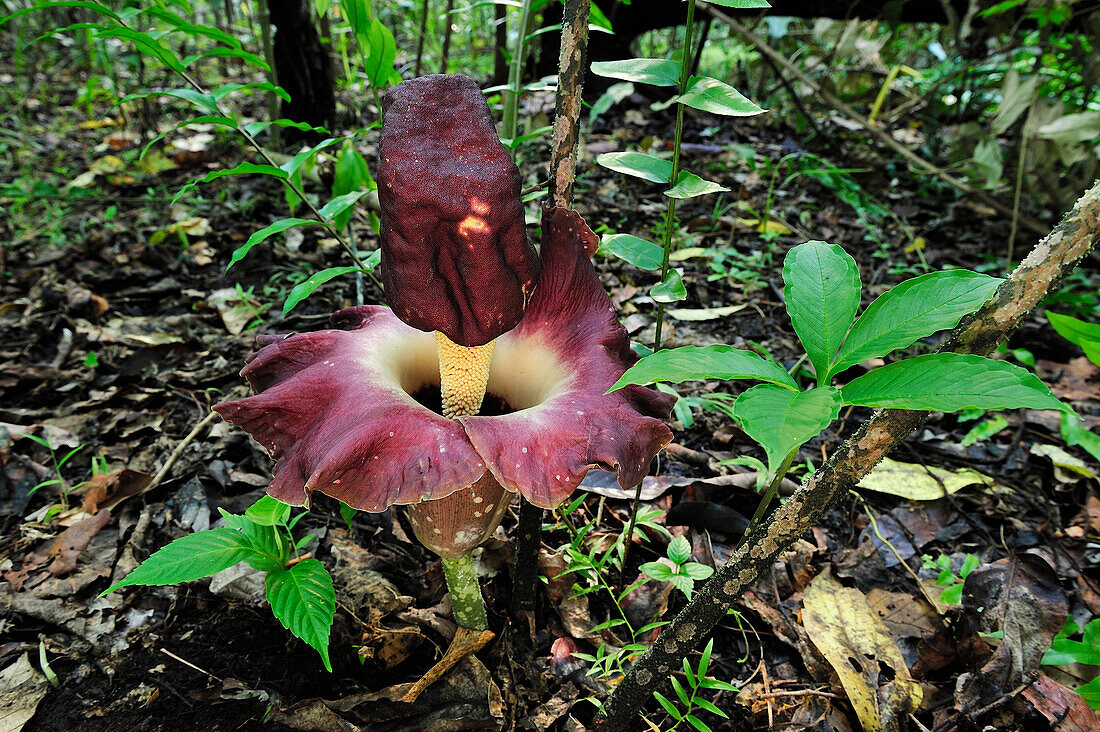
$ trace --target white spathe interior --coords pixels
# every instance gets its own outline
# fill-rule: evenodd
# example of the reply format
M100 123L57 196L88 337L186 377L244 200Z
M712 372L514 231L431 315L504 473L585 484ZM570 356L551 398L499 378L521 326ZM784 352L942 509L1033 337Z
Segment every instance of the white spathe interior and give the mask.
M497 340L491 364L487 392L504 400L513 409L517 411L539 405L564 389L571 377L555 352L535 337L516 338L506 334ZM402 332L391 335L371 355L371 361L382 374L391 378L404 393L411 395L423 388L440 384L439 365L433 333L402 328Z

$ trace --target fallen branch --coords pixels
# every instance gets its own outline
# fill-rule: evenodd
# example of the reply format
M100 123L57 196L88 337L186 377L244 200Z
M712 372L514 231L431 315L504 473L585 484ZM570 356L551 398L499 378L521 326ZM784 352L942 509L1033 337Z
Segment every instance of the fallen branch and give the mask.
M715 18L726 24L759 50L766 59L780 66L812 90L814 95L847 118L863 127L882 143L904 158L917 168L933 175L965 195L976 199L1011 219L1015 214L1013 209L981 191L972 188L962 181L947 173L941 168L917 155L843 101L838 98L808 76L737 20L704 3L698 4ZM1018 216L1019 222L1037 234L1045 234L1049 229L1031 216Z
M926 418L926 413L906 410L879 410L816 471L801 487L735 550L729 559L669 624L649 651L632 667L607 700L599 726L614 731L628 729L635 714L681 664L681 660L704 639L738 599L769 567L883 458ZM939 350L978 354L990 354L1100 241L1100 185L1099 181L1034 249L974 316L959 324Z

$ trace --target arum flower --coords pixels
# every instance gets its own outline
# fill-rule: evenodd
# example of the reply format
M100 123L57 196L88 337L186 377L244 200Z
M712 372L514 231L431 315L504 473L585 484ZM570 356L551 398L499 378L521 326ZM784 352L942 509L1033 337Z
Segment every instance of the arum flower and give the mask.
M442 74L406 81L386 93L380 154L379 195L382 212L382 278L391 307L366 306L339 311L332 318L338 329L263 339L242 372L257 394L214 407L224 418L250 432L276 459L269 495L290 505L308 505L315 491L331 496L357 509L378 512L392 505L408 505L410 522L419 540L442 558L456 618L466 628L483 629L488 625L470 551L494 531L515 492L541 507L554 508L566 499L592 467L618 472L620 485L631 488L644 477L652 457L673 438L665 423L674 398L637 385L605 393L637 358L589 259L599 241L577 212L557 207L543 210L541 256L537 256L524 231L519 174L499 140L483 96L471 79Z

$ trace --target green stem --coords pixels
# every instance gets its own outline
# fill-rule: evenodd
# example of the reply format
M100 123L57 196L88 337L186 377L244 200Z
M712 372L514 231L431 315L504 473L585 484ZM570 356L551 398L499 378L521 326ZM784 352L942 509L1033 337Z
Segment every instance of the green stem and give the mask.
M508 82L508 87L505 91L502 124L502 137L511 141L515 139L517 132L518 100L526 54L526 37L530 32L530 26L532 19L532 0L524 0L522 7L517 39L513 52L512 61Z
M790 451L775 474L746 529L742 539L743 544L759 524L778 491L778 489L790 468L801 446L799 445Z
M445 577L450 596L454 616L459 625L474 630L488 630L487 614L476 570L476 561L470 553L453 559L441 558Z
M679 89L681 95L687 91L690 74L690 48L692 41L695 4L694 0L689 0L688 4L683 47L680 60L681 66ZM673 235L676 228L675 214L677 199L669 197L668 201L663 246L663 254L661 270L661 282L666 281L669 269L670 255L673 249ZM678 179L685 104L677 103L677 107L672 166L669 185L673 187ZM657 303L655 335L653 351L659 350L661 345L665 303Z

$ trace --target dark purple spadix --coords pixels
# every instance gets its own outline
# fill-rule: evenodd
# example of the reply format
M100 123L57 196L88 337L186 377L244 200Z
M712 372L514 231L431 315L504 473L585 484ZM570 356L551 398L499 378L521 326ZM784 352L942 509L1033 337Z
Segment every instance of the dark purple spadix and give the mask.
M497 136L496 129L481 91L471 79L460 75L431 75L406 81L388 90L383 101L383 125L380 142L379 199L381 209L382 279L388 300L395 314L407 324L425 331L438 330L460 345L477 347L512 329L520 321L538 280L539 259L524 230L520 173Z

